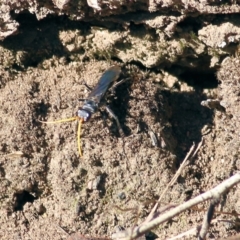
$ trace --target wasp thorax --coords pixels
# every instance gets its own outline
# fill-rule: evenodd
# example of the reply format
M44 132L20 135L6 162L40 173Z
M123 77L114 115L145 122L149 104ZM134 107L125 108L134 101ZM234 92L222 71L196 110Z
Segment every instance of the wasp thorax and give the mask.
M82 119L83 119L84 122L87 122L91 117L91 112L88 111L83 109L79 109L77 112L77 116Z

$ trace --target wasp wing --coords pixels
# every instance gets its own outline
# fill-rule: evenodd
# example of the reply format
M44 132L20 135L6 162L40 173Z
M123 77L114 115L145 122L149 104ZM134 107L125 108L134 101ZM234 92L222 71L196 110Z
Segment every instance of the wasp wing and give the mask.
M94 89L93 89L89 95L86 100L94 101L97 105L99 104L102 98L105 94L106 92L114 81L117 80L121 72L121 68L118 66L113 66L106 70L102 75Z

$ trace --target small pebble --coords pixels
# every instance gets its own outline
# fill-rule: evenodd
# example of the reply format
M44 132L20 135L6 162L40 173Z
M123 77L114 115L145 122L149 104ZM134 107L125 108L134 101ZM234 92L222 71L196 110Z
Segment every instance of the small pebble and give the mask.
M99 175L100 176L96 176L96 178L92 180L89 181L87 187L87 189L92 190L97 190L100 182L101 180L101 176Z
M121 193L118 193L117 197L121 200L127 199L126 198L126 194L123 192L119 192Z

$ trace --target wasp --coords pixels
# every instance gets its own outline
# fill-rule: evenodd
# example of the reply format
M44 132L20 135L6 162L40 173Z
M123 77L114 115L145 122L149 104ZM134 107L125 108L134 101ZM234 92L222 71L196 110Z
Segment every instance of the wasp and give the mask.
M101 107L104 103L104 99L107 92L113 85L113 84L119 77L121 73L121 68L118 66L112 66L103 73L99 80L97 84L89 94L87 98L84 101L84 103L82 107L77 110L76 116L70 118L52 121L40 121L39 119L39 122L49 124L56 123L60 123L72 121L78 120L78 123L77 140L80 157L82 157L81 144L80 137L81 129L81 125L84 123L89 121L94 113L96 113L100 106ZM110 108L106 104L106 108L109 114L116 120L119 130L122 134L123 132L117 117ZM126 80L122 80L115 84L116 86L125 81Z

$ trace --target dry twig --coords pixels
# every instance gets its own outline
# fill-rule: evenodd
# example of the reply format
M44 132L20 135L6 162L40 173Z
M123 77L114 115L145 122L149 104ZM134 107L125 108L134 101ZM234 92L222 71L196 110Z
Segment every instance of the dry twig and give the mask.
M209 208L204 218L203 223L200 230L198 237L199 240L204 240L206 237L206 235L210 226L211 221L213 217L215 211L215 207L219 202L219 198L215 199L212 199L211 203L210 204Z
M145 222L149 222L152 218L153 219L156 214L157 210L159 206L159 204L162 198L165 194L169 188L170 187L177 181L177 179L180 175L185 166L187 165L190 160L189 159L194 157L195 156L197 152L200 148L202 144L202 140L198 145L198 146L194 153L193 152L195 148L195 144L193 143L192 147L190 149L185 158L181 164L178 170L172 179L168 184L160 196L157 202L152 210L146 219L142 224L142 226ZM191 156L192 152L194 154Z
M136 227L130 231L123 231L121 236L119 233L116 237L113 233L112 238L115 239L128 240L136 238L148 232L162 223L178 215L184 211L198 204L208 200L211 199L215 199L217 198L224 193L240 182L240 172L239 172L235 174L235 175L224 181L214 188L182 204L171 210L152 220L148 222L146 222L138 227Z

